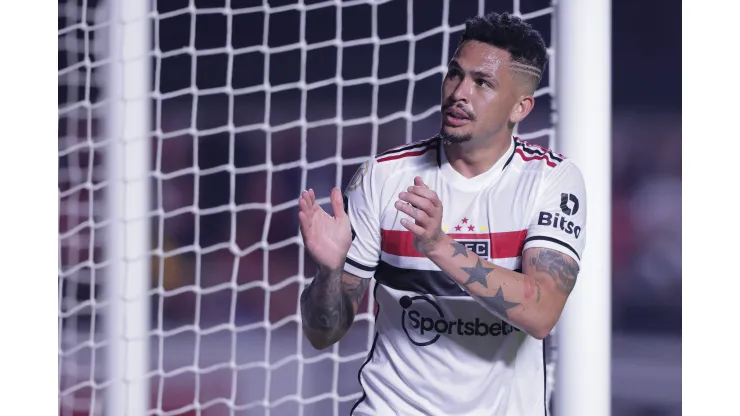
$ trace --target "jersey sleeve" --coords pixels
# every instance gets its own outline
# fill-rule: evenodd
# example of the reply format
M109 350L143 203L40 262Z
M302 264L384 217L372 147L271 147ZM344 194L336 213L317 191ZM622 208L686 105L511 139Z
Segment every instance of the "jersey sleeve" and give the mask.
M379 195L377 180L374 170L374 160L369 160L359 167L346 188L343 197L345 210L349 218L352 229L352 244L347 255L344 271L362 278L372 278L379 262L381 246L380 222L378 205L376 201Z
M523 250L530 248L540 247L555 250L567 255L574 259L580 268L582 254L585 247L586 233L587 206L585 185L581 170L570 161L566 161L553 172L551 177L546 179L531 221L528 227Z

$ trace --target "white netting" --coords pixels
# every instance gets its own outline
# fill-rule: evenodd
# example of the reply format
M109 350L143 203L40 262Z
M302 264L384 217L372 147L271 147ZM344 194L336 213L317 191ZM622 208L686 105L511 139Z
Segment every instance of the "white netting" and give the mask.
M345 186L360 162L386 148L437 134L440 83L466 17L494 10L516 12L528 18L550 43L552 8L547 0L480 1L446 0L345 1L159 0L151 6L152 39L151 218L152 260L150 358L150 414L345 415L360 395L357 372L373 339L372 291L362 306L355 325L339 345L319 353L301 335L297 299L314 270L298 235L296 200L301 189L313 188L324 205L333 186ZM110 382L106 374L105 304L99 296L106 284L105 140L102 127L110 115L100 111L108 46L103 35L109 24L105 0L59 0L59 260L59 383L61 415L101 414ZM552 146L550 71L541 86L535 111L520 128L520 136Z

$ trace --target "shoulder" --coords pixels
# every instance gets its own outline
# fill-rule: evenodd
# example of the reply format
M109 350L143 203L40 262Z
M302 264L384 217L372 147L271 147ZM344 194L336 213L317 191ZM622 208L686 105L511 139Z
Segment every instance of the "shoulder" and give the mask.
M373 172L374 176L381 180L390 178L406 171L413 172L418 172L421 167L438 164L438 147L439 143L438 138L435 136L430 138L395 147L384 151L369 159L368 162L368 168Z
M382 189L389 179L396 178L405 174L416 175L423 167L438 164L438 141L437 136L391 148L367 159L360 165L349 182L345 192L349 193L361 188L364 193L370 192L374 193Z
M402 164L417 164L424 163L430 160L431 155L433 159L438 149L438 138L435 136L433 137L392 148L384 151L375 156L374 160L376 164L382 164L386 166L398 166Z
M533 173L542 181L547 184L562 183L568 183L582 187L584 181L582 173L580 169L573 159L570 159L565 156L550 149L515 137L515 148L512 158L511 164L515 166L521 172Z
M546 172L555 170L560 166L566 164L568 159L563 155L555 152L548 148L514 137L514 144L515 147L512 162L521 168L527 170L540 170Z

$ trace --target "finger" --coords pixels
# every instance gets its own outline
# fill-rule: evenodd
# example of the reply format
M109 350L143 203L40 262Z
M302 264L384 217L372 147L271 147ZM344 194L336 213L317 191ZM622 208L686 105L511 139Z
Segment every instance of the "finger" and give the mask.
M399 193L399 198L403 201L407 202L416 207L424 211L429 217L433 217L435 214L435 208L430 200L421 196L412 193L404 192Z
M422 237L426 231L424 228L404 218L403 217L400 221L402 226L417 236Z
M306 204L307 208L311 210L313 209L314 201L312 201L309 190L304 190L301 194L301 199L303 199Z
M427 188L429 187L425 185L422 178L420 176L416 176L414 179L414 183L416 186L427 187Z
M438 196L435 191L432 190L425 186L412 186L407 189L407 191L412 194L417 195L429 201L431 205L435 207L440 207L441 203Z
M321 209L320 205L316 203L316 198L315 193L313 189L309 189L308 192L308 196L310 203L310 205L313 211L317 211Z
M338 219L343 218L347 215L344 210L344 205L341 191L338 187L334 187L331 192L330 196L333 213L334 217Z
M306 220L307 220L309 224L313 221L314 211L311 206L307 196L299 199L299 203L298 203L300 211L301 212L306 216Z
M299 208L307 214L311 213L312 212L310 199L308 195L308 192L304 190L301 194L301 195L298 202L299 204Z
M400 201L396 201L395 206L398 210L404 213L413 219L419 224L425 224L429 220L429 216L423 211L418 209L410 204Z
M308 216L305 211L300 211L298 215L299 217L299 224L301 233L304 239L308 236L311 225L309 218L308 220Z

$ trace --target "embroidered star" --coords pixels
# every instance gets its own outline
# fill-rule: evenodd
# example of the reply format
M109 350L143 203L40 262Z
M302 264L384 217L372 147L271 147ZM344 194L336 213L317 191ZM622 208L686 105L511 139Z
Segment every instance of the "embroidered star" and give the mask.
M468 226L468 231L474 231L475 227L473 225L469 225L471 226Z
M468 220L467 218L463 218L462 223L465 224L469 221Z
M489 273L495 269L494 267L486 268L482 263L481 259L478 257L477 263L475 267L462 267L462 270L466 272L469 276L469 279L463 284L468 285L472 283L477 282L487 288L487 284L486 277Z
M455 231L461 231L461 227L462 228L460 225L456 225L458 226L455 226Z

